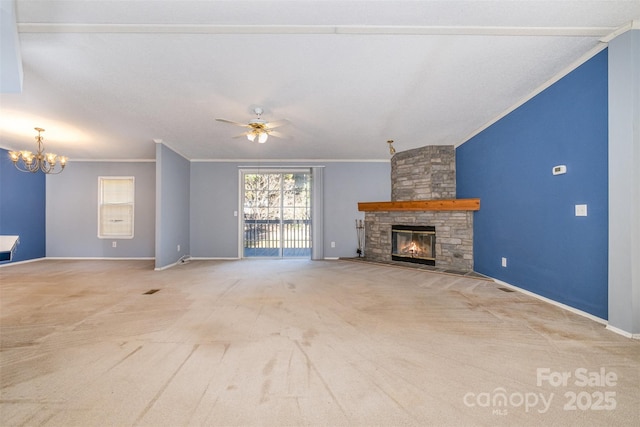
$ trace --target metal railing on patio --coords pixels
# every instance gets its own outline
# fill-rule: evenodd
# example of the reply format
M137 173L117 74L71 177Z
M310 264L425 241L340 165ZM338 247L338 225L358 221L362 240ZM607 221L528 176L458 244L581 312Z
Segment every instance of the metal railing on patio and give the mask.
M282 246L283 256L309 256L311 247L310 228L311 224L310 220L261 220L245 220L244 227L244 256L279 256L279 250Z

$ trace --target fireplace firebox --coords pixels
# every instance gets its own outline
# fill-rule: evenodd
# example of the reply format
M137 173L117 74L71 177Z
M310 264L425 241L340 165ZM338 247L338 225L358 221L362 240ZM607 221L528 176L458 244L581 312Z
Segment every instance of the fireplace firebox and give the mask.
M428 265L435 266L435 245L436 231L434 226L402 225L392 225L392 260L423 264Z

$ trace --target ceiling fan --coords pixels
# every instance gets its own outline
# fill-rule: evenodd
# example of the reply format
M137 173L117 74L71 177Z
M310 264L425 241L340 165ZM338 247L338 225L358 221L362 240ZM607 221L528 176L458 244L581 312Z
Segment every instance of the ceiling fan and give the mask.
M217 121L228 123L249 129L247 131L234 137L235 138L246 136L248 140L252 142L256 140L260 143L265 143L269 136L283 138L286 136L281 133L273 129L288 124L288 120L284 119L272 122L268 122L261 118L263 111L263 109L257 106L253 111L257 118L252 119L246 124L241 123L221 118L216 118Z

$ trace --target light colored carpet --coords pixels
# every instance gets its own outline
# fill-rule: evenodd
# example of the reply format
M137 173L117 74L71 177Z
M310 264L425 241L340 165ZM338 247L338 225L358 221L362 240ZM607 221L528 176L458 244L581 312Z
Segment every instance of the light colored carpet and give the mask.
M621 426L638 425L640 414L640 343L605 330L604 326L518 292L506 293L491 281L360 262L291 260L194 261L157 273L149 261L63 261L48 260L0 268L1 327L0 368L0 426L179 426L196 425L219 426L298 426L487 426L502 425Z

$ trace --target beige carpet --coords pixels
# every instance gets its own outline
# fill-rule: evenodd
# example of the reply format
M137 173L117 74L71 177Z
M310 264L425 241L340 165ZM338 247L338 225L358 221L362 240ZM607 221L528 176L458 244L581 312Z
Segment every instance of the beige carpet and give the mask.
M0 426L55 426L258 426L308 425L313 426L492 426L496 425L621 426L638 425L640 418L640 343L606 330L603 325L517 292L504 292L491 281L360 262L291 260L193 261L158 273L150 261L60 261L48 260L0 268L1 329L0 366Z

